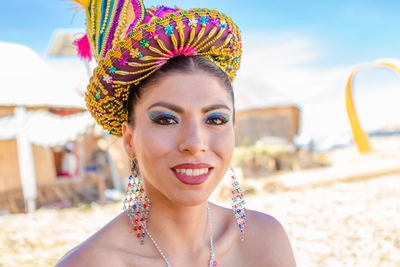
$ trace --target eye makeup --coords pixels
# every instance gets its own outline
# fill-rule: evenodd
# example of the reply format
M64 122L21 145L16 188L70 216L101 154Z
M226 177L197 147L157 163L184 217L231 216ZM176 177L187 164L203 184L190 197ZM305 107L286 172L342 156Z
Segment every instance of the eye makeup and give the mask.
M205 117L204 122L206 123L218 125L227 123L230 119L230 116L227 114L223 112L213 112Z
M159 124L166 125L176 123L180 120L172 113L167 111L161 111L153 110L155 111L150 111L147 113L149 118L154 122Z

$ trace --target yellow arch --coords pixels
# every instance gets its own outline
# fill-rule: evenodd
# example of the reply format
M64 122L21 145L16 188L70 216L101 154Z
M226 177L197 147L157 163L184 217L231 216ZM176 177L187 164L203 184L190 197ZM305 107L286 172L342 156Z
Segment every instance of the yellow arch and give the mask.
M367 136L362 129L358 119L353 100L352 91L352 85L355 74L359 71L363 69L379 67L385 67L393 70L400 75L400 63L393 60L382 60L369 64L358 67L353 71L348 79L346 86L346 108L347 112L350 122L353 133L354 139L357 145L360 152L363 153L367 153L371 151L371 147Z

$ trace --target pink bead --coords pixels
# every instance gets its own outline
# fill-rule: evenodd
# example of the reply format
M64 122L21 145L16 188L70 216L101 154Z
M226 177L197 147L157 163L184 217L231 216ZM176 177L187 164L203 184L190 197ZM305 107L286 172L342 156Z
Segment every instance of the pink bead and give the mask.
M213 266L217 266L217 261L213 261Z

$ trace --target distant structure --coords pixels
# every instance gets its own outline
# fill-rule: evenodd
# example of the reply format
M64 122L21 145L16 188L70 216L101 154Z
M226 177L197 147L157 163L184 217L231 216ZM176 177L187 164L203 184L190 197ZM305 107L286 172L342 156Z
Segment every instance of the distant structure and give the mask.
M362 128L358 119L357 113L355 107L353 99L352 88L354 81L353 81L356 74L361 70L372 68L381 67L387 68L392 70L400 76L400 63L398 60L390 59L381 59L373 62L357 66L352 72L349 77L347 81L345 90L346 94L345 102L346 104L346 108L353 134L354 140L356 142L358 149L360 153L371 153L372 149L367 135Z
M248 79L249 80L240 80L238 84L234 84L235 88L236 114L235 130L236 134L236 145L251 145L255 143L259 140L265 137L277 137L287 142L292 143L295 136L299 133L300 117L300 108L267 84Z

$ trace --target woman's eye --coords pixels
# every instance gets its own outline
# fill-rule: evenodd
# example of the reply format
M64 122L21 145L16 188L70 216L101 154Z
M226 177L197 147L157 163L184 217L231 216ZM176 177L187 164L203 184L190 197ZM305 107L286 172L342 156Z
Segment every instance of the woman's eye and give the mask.
M157 124L162 125L166 125L177 124L179 121L177 117L173 114L169 112L165 111L159 111L155 110L157 111L152 111L148 112L148 117L149 115L150 120Z
M210 117L212 118L207 118L206 121L207 124L216 125L220 125L224 124L228 122L228 119L223 117Z
M176 119L171 117L161 117L157 118L153 120L154 122L159 124L162 125L169 125L178 123Z

